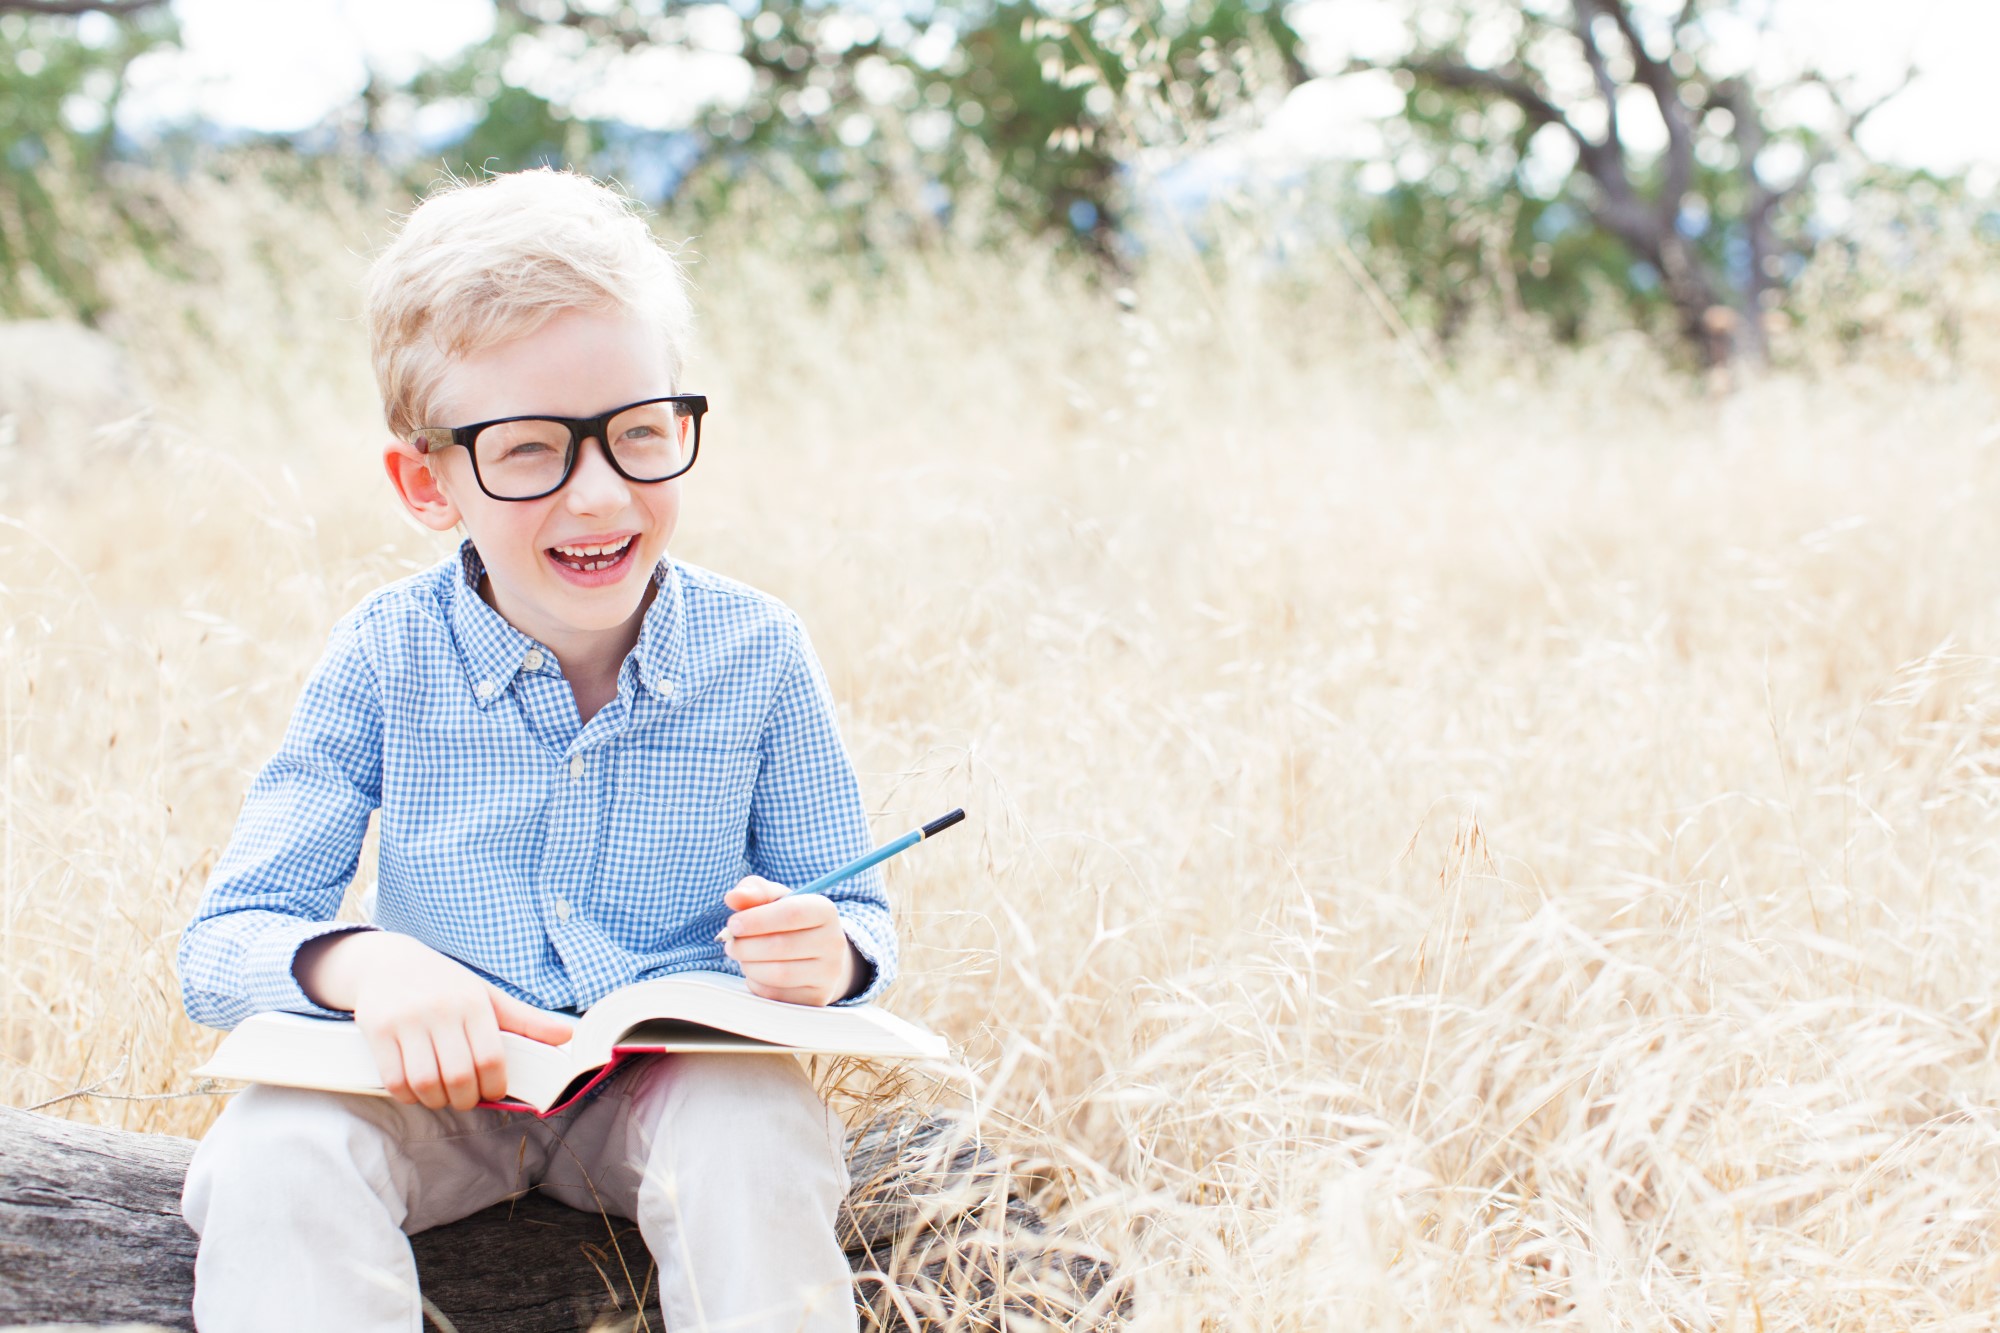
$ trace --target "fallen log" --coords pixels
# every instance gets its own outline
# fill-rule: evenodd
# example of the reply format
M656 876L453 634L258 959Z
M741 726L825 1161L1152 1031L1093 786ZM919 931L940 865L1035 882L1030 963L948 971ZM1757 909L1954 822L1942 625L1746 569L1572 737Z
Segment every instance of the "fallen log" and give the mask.
M1112 1328L1129 1310L1129 1293L1101 1255L1054 1235L1022 1197L1008 1164L949 1116L878 1119L849 1135L847 1152L853 1187L838 1224L856 1279L856 1298L865 1330L1000 1329L1021 1322L1092 1331ZM123 1323L189 1330L195 1238L179 1214L180 1190L195 1141L83 1125L0 1107L0 1325ZM633 1327L637 1311L653 1302L649 1256L635 1226L623 1219L581 1212L532 1194L412 1238L426 1304L460 1333L551 1333Z

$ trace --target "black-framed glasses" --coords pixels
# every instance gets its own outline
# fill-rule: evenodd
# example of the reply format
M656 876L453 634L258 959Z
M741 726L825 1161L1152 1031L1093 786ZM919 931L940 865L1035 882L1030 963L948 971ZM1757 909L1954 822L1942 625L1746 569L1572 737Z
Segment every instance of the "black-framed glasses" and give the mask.
M702 419L708 407L705 395L683 394L649 399L621 406L594 418L535 416L508 417L464 426L418 428L412 443L424 454L455 445L467 449L480 490L498 501L527 501L553 494L570 480L585 439L598 438L614 471L628 482L648 484L674 479L692 467L698 454Z

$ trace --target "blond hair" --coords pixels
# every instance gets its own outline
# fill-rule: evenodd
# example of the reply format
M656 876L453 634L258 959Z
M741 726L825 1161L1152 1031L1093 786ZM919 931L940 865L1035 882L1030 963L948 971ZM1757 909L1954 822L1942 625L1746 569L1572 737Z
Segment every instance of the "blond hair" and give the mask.
M632 199L583 175L541 168L469 182L449 178L417 207L369 271L366 317L374 369L389 429L406 440L418 426L460 424L428 421L439 382L451 360L531 333L563 311L628 312L652 323L663 333L672 391L678 387L693 316L681 267L650 231Z

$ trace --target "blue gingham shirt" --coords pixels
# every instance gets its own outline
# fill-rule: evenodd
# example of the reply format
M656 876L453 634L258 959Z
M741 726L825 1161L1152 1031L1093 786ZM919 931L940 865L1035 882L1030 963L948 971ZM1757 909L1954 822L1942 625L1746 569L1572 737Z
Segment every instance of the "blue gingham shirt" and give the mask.
M178 961L185 1005L193 1020L224 1028L265 1009L344 1017L309 1000L292 974L296 951L311 939L355 926L330 922L354 873L371 811L380 811L375 924L411 935L472 968L505 992L543 1008L581 1010L626 983L695 968L740 973L713 938L729 914L722 895L748 873L796 887L866 852L870 838L854 771L836 730L830 692L798 618L775 599L698 567L663 559L637 643L620 668L617 695L583 725L554 652L513 628L478 595L483 565L469 540L452 559L373 594L338 624L296 707L278 751L252 783L231 838L180 941ZM867 872L830 890L848 936L874 973L856 1001L871 999L894 978L896 943L879 872Z

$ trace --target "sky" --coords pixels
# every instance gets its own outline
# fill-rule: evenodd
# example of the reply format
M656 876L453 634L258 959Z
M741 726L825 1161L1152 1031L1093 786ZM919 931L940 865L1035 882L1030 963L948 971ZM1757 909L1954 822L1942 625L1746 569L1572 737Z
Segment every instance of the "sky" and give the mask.
M134 68L121 120L128 129L199 116L224 125L281 133L307 128L358 93L371 66L395 80L406 77L426 61L444 59L492 31L488 0L175 0L185 49L151 56ZM1729 36L1741 60L1765 64L1810 61L1854 79L1861 98L1892 85L1914 64L1919 76L1906 91L1878 111L1863 132L1864 148L1886 160L1948 172L1970 170L1990 185L2000 174L2000 128L1985 90L1991 53L2000 49L2000 0L1760 0L1772 10L1768 37L1745 25ZM599 110L616 110L622 96L654 121L691 118L705 88L727 97L747 87L747 68L733 54L742 41L741 25L723 5L696 5L689 12L694 53L654 52L650 62L622 71L626 85L592 90ZM1371 121L1383 114L1383 89L1363 79L1318 79L1296 91L1263 136L1281 156L1350 155L1367 149ZM1355 54L1369 55L1393 38L1402 0L1310 0L1292 10L1318 68L1333 69ZM545 59L527 74L546 96L564 80L558 63ZM689 95L661 100L656 90L671 83Z

